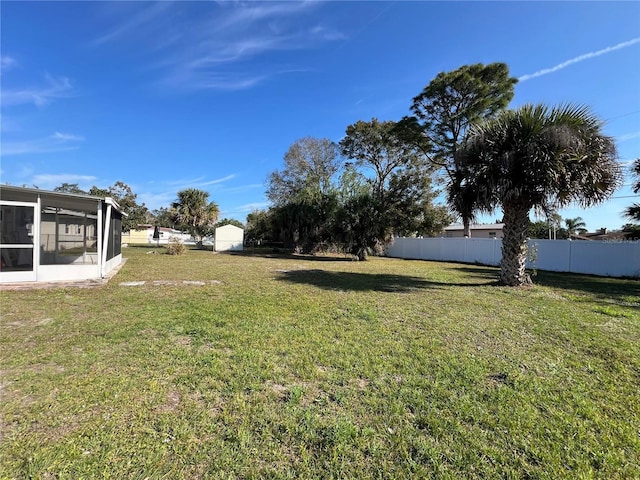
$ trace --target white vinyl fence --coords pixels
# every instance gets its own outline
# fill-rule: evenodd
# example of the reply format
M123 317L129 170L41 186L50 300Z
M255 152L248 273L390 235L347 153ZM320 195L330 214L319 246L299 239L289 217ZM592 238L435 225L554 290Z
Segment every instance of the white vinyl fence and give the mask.
M640 241L627 242L579 241L533 239L529 241L530 252L533 247L533 261L527 261L527 267L542 270L588 274L615 277L633 277L640 278ZM397 258L460 262L494 266L498 266L501 259L502 240L498 239L464 238L396 238L386 251L388 256Z

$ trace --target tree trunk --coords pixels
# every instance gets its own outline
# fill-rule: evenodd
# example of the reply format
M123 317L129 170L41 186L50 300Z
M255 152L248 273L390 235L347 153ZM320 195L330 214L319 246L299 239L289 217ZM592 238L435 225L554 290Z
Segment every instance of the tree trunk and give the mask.
M467 238L471 238L470 222L470 218L466 216L462 216L463 224L463 236Z
M529 208L521 205L503 205L504 219L504 237L502 241L502 258L500 264L501 269L500 276L500 283L509 286L519 286L531 284L531 280L529 276L525 271L527 255L527 233L529 222Z

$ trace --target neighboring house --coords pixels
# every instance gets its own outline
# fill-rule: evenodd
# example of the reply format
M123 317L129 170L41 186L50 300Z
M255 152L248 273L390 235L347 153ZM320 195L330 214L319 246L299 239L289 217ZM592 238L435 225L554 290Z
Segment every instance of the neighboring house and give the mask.
M471 234L471 238L503 238L503 230L504 224L501 223L497 224L474 224L470 226ZM463 225L458 225L454 224L444 229L444 238L460 238L464 237L464 229Z
M243 249L244 229L241 228L234 225L229 224L215 229L215 239L214 248L216 252L225 251L242 251Z
M122 242L126 244L136 245L159 244L165 245L168 244L171 237L177 238L184 242L190 240L191 236L173 228L163 227L158 227L159 239L154 239L155 226L150 224L137 225L137 228L123 234Z
M73 194L10 186L0 186L0 283L78 280L101 278L122 262L121 241L122 213L118 204L112 198Z
M626 233L620 230L608 231L608 228L602 228L595 232L588 232L580 234L573 234L569 236L573 240L584 240L591 241L595 240L604 241L623 241L627 240Z

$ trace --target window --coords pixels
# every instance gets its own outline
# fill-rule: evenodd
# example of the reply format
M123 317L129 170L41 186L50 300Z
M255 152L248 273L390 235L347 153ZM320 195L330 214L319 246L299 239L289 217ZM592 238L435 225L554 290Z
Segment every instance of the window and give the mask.
M67 235L81 235L83 225L71 224L68 223L64 225L64 233Z
M40 243L42 265L67 264L92 264L97 263L97 212L63 208L52 205L43 206L41 214Z

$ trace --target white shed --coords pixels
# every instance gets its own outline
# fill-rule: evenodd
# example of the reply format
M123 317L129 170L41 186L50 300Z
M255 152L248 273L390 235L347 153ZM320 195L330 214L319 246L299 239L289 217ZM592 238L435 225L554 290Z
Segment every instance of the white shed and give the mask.
M216 252L227 251L243 251L243 245L244 231L242 228L229 224L215 229L215 244L214 248Z

